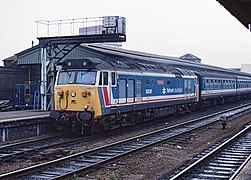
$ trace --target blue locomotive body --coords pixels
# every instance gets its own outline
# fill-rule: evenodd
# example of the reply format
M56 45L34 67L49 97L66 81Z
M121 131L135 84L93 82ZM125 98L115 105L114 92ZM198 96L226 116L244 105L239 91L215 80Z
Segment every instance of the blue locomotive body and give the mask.
M101 84L100 91L101 103L103 114L106 115L116 113L116 114L121 113L132 111L139 111L147 109L164 107L182 104L195 103L198 101L196 90L197 77L192 73L189 75L181 75L177 76L170 74L153 73L143 72L139 73L135 72L129 72L117 71L119 72L114 72L116 76L115 81L113 84L105 86ZM155 112L154 117L158 116ZM157 112L159 113L159 109Z

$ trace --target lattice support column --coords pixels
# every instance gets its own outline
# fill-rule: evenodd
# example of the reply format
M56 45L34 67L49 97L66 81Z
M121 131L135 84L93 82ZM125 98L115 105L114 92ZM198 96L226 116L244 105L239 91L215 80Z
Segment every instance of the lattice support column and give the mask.
M41 48L41 83L40 87L41 101L41 110L47 110L47 98L46 94L47 84L47 77L46 73L47 59L47 55L46 48Z

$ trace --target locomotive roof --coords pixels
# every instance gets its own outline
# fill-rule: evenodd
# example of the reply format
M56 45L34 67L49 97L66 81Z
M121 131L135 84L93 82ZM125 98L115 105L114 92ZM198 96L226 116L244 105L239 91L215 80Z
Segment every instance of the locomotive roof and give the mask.
M175 75L176 77L187 76L194 76L194 73L190 71L185 69L177 68L156 63L157 64L152 64L140 62L133 62L121 60L108 59L94 58L86 58L84 59L68 59L64 61L62 65L62 69L66 70L67 69L85 69L106 70L110 70L119 71L119 70L123 71L142 72L155 72Z

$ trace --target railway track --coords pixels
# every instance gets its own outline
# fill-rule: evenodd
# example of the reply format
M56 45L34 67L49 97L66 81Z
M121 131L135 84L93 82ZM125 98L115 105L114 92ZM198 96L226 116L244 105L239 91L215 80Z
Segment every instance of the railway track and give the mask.
M221 116L228 116L228 117L248 111L250 111L250 105L248 106L237 107L226 111L220 112L214 114L176 125L149 133L110 144L83 152L78 153L51 161L26 168L4 174L0 175L2 179L6 178L31 179L54 179L67 178L71 177L75 174L82 172L86 172L93 168L104 164L127 155L134 152L141 150L147 147L152 146L158 143L171 139L189 132L202 127L218 122L222 120Z
M42 138L38 138L33 140L29 140L11 144L4 145L0 146L0 158L1 162L13 162L18 159L20 160L22 158L27 158L27 154L29 154L28 158L29 157L31 156L31 153L39 152L39 151L51 148L58 146L64 146L72 144L80 141L84 141L88 139L90 137L85 137L75 138L69 135L64 135L60 134L62 135L56 135Z
M251 158L251 125L250 125L244 129L234 136L212 150L195 162L189 166L173 177L172 176L171 180L182 179L186 180L195 179L228 179L233 180L238 174L243 167Z

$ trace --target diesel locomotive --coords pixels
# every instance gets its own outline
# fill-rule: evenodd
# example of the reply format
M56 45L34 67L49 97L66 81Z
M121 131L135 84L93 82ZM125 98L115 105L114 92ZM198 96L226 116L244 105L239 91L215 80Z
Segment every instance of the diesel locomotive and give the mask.
M54 98L55 110L51 112L51 116L55 121L59 127L75 132L88 133L98 130L106 130L150 120L156 118L174 113L181 113L190 112L205 104L222 104L237 99L250 97L251 91L251 76L246 76L241 73L228 73L217 70L213 71L195 71L190 68L179 68L164 62L160 63L147 62L139 61L135 62L123 60L117 60L94 58L87 58L85 59L68 59L63 62L62 69L58 71L54 91Z

